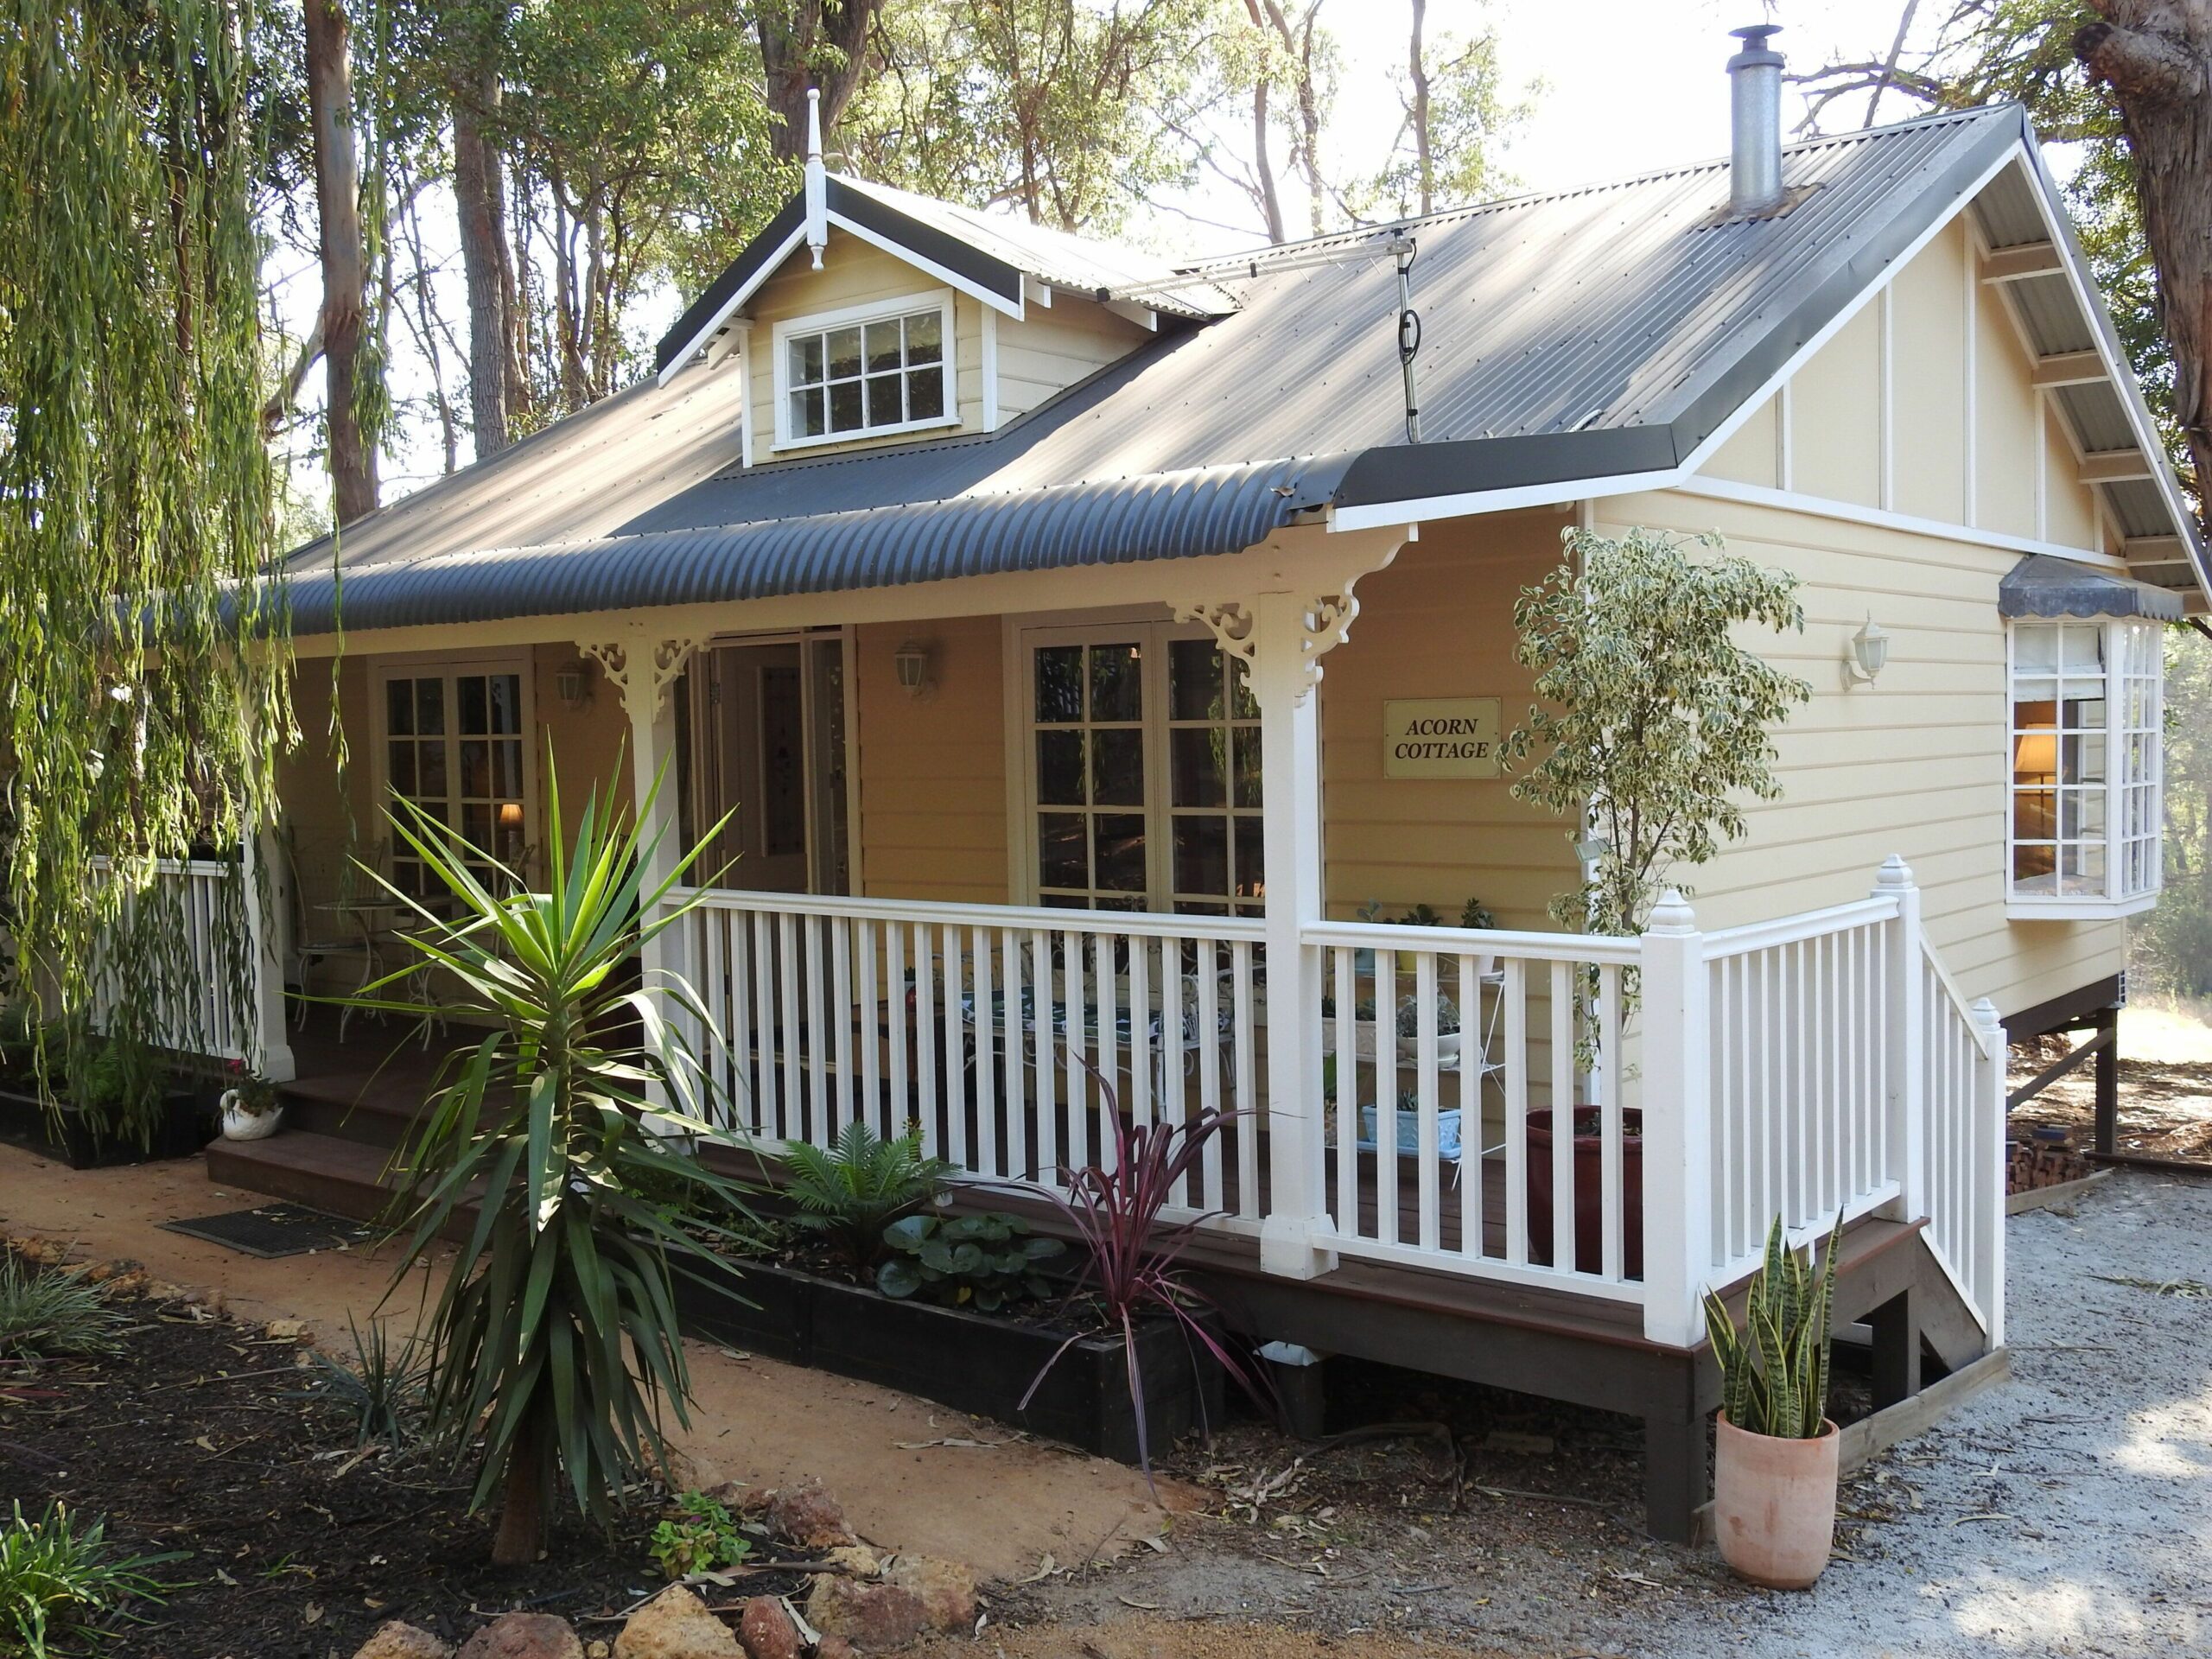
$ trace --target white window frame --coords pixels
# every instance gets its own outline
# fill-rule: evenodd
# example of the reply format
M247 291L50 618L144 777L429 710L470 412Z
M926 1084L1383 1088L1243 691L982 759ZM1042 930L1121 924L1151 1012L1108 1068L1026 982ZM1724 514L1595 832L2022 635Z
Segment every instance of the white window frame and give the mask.
M2163 626L2137 617L2014 618L2006 628L2006 684L2005 733L2005 879L2007 917L2012 919L2111 919L2139 913L2157 905L2163 882ZM2057 626L2101 630L2105 724L2104 893L2046 894L2017 890L2015 884L2018 818L2015 756L2018 741L2019 641L2024 631ZM2127 719L2130 645L2139 640L2147 645L2152 664L2146 727L2132 728ZM2129 840L2147 841L2148 885L2131 893L2123 890ZM2131 837L2127 830L2130 792L2142 800L2149 828ZM2130 768L2131 737L2145 735L2145 773Z
M447 765L449 782L448 805L461 805L458 741L459 701L455 679L507 672L519 677L524 847L543 849L545 836L537 760L543 739L535 712L535 661L529 652L443 653L380 657L372 663L371 676L372 778L376 800L377 839L394 840L383 814L391 803L390 772L388 683L394 679L444 678L448 702ZM504 849L482 849L504 857Z
M1169 645L1187 639L1218 644L1204 624L1179 624L1149 607L1081 613L1080 622L1048 616L1007 617L1003 630L1007 777L1016 783L1008 798L1009 876L1014 904L1043 904L1038 843L1039 789L1033 654L1038 647L1111 643L1141 638L1147 659L1143 670L1144 803L1119 811L1141 812L1146 820L1146 888L1142 896L1147 913L1174 913L1177 903L1219 904L1224 911L1252 917L1262 913L1260 900L1178 893L1173 883L1173 828L1178 811L1173 803L1172 730L1179 724L1170 713ZM1261 809L1224 805L1220 810L1262 835ZM1236 862L1233 839L1229 848L1230 884L1235 882ZM1234 798L1233 751L1227 785ZM1231 725L1257 725L1237 716Z
M942 288L780 321L773 324L771 348L773 389L774 434L772 453L801 450L912 433L937 431L960 425L953 290ZM940 416L812 435L796 435L791 427L789 342L792 337L824 333L828 330L928 311L935 308L941 317L945 410Z

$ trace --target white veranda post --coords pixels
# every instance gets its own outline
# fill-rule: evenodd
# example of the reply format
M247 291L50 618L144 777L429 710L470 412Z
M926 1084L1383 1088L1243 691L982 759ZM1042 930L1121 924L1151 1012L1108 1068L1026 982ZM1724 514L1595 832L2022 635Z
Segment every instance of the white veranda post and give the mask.
M665 638L649 629L638 629L613 640L580 640L581 647L596 659L620 695L629 720L633 797L639 817L639 842L646 860L639 873L642 892L649 893L659 886L681 857L677 785L675 775L676 716L671 689L693 653L696 641L690 637ZM674 931L647 942L640 967L646 985L663 983L668 975L686 972ZM550 825L550 833L561 834L560 825Z
M296 1059L289 1041L283 981L283 944L280 919L287 914L294 899L279 884L292 878L287 864L274 855L275 832L265 828L250 831L242 840L243 905L249 945L253 963L255 1040L249 1047L248 1060L262 1076L274 1082L289 1082L296 1077Z
M1324 915L1318 697L1321 655L1344 639L1357 607L1348 588L1336 593L1270 592L1184 607L1179 615L1207 622L1224 650L1244 658L1261 720L1268 1019L1265 1102L1268 1191L1261 1239L1262 1267L1270 1273L1306 1279L1336 1268L1335 1227L1328 1211L1321 1073L1319 949L1303 943L1304 930Z

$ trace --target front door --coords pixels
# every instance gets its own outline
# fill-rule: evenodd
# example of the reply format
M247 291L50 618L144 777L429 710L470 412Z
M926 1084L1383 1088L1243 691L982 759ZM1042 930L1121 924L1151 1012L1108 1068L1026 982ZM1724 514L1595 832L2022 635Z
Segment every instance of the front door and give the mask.
M728 813L729 823L702 862L702 877L723 887L758 891L838 893L846 890L842 639L824 637L719 645L706 653L697 755L702 827Z

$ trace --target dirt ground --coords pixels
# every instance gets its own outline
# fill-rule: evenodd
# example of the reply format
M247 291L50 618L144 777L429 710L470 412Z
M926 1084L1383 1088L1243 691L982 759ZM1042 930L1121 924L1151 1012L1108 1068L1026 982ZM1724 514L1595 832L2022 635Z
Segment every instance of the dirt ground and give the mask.
M2118 1150L2148 1155L2212 1161L2212 1028L2204 1008L2145 1001L2123 1010L2120 1024L2120 1080ZM2078 1147L2091 1145L2094 1111L2093 1066L2086 1065L2021 1106L2013 1116L2016 1125L2053 1125L2069 1129ZM2009 1086L2019 1088L2063 1052L2055 1046L2039 1059L2016 1057Z
M1838 1656L2108 1656L2212 1652L2212 1180L2126 1170L2072 1205L2018 1216L2007 1228L2013 1383L1975 1398L1849 1484L1837 1562L1813 1592L1777 1596L1737 1585L1711 1552L1657 1545L1639 1530L1637 1433L1629 1422L1389 1374L1352 1374L1338 1410L1433 1425L1315 1449L1249 1423L1178 1454L1164 1513L1131 1471L1013 1440L914 1400L765 1362L702 1354L707 1395L691 1448L712 1476L772 1483L817 1471L873 1539L965 1558L995 1579L979 1638L941 1643L928 1659L1408 1659L1408 1655ZM264 1262L154 1230L154 1220L226 1208L196 1166L70 1175L0 1147L0 1226L77 1236L95 1252L156 1261L168 1277L222 1287L233 1306L262 1317L296 1313L331 1332L383 1286L382 1265L344 1254ZM2124 1122L2156 1099L2194 1100L2189 1061L2169 1062L2154 1096L2129 1091ZM988 1448L915 1445L972 1437Z

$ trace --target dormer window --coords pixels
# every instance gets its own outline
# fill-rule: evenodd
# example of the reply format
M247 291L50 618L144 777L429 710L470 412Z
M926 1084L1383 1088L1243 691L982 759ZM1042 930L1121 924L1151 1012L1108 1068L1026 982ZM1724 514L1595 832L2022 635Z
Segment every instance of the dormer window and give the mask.
M950 382L952 296L942 291L782 321L775 327L778 449L939 428L957 423L957 402Z

